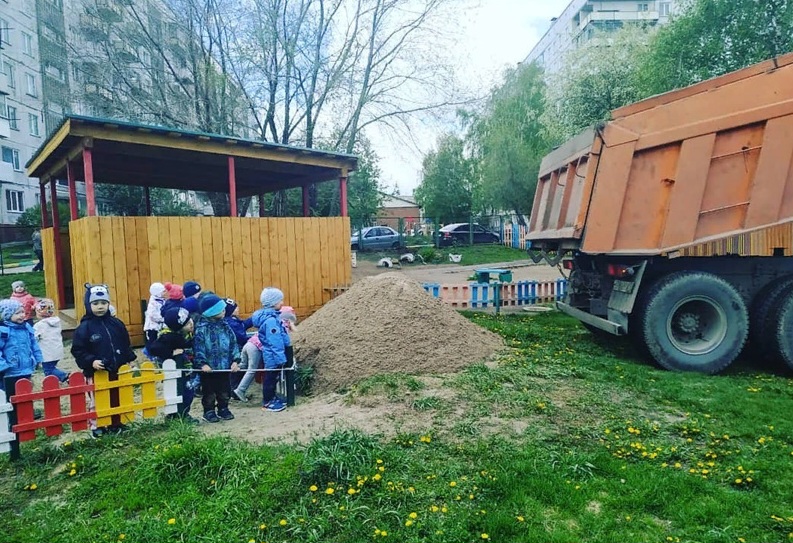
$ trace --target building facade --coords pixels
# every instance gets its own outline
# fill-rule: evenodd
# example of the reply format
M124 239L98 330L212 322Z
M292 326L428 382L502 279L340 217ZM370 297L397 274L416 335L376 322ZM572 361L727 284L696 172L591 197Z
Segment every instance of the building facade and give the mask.
M600 33L618 30L627 24L643 23L653 25L666 23L677 7L679 0L652 0L638 1L612 0L572 0L559 17L552 19L550 28L527 56L523 63L537 62L549 75L558 72L564 65L566 55L577 48L585 46Z
M423 217L423 213L420 207L412 196L392 195L381 193L383 197L382 205L378 211L377 218L377 224L388 226L397 230L401 227L406 231L412 231L418 228L421 224Z

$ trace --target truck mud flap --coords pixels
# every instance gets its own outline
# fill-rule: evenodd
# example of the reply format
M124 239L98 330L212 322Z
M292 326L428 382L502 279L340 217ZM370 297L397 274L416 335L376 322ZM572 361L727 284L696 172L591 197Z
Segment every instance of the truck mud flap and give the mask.
M623 326L617 323L598 317L569 305L563 302L556 302L556 307L562 312L574 318L597 328L605 331L614 335L625 335L627 332Z

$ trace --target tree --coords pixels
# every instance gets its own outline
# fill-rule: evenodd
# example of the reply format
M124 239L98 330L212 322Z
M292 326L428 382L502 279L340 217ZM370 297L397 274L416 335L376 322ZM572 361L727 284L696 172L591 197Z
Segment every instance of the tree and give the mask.
M703 80L721 75L793 50L793 0L686 0L681 7L681 13L666 26L660 29L639 74L645 96L687 86Z
M650 48L656 29L643 24L630 24L615 32L599 32L594 34L589 43L567 54L564 67L559 73L549 78L549 106L545 122L550 131L559 142L574 136L586 128L610 119L610 111L646 97L646 91L641 88L638 76L639 69Z
M438 149L425 156L423 161L422 180L414 193L417 202L424 210L426 216L433 219L437 218L444 223L468 219L474 211L474 195L478 186L473 174L471 161L464 156L464 141L455 135L445 135L438 139Z
M36 205L26 209L18 218L16 222L16 226L29 227L41 227L41 208L40 204L36 204ZM61 202L58 203L59 222L61 227L67 226L70 221L70 210L69 205ZM51 205L48 204L47 208L48 217L51 217ZM51 222L51 218L47 220Z
M126 216L146 216L145 191L142 187L119 185L95 184L96 198L105 204L109 215ZM179 198L178 191L153 187L150 191L150 198L153 216L194 216L199 213L194 207Z
M531 206L536 185L539 166L543 156L552 148L543 119L546 106L545 88L542 71L535 63L506 71L503 84L492 91L483 112L479 114L467 113L464 117L470 126L467 140L472 149L477 175L481 178L482 200L494 210L514 210L521 222Z

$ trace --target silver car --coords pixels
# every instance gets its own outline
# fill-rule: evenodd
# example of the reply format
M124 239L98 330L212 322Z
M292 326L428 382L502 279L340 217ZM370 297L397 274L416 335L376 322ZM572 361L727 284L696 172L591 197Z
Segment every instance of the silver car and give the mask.
M389 227L383 226L376 226L372 227L367 227L353 233L350 240L352 250L383 249L399 248L401 242L400 237L398 232Z

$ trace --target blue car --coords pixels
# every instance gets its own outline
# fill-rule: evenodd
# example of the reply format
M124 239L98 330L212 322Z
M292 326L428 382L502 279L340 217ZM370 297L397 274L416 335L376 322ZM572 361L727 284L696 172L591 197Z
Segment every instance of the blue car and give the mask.
M372 227L367 227L353 233L350 240L352 250L396 249L400 247L401 243L400 237L398 232L389 227L383 226L376 226Z

